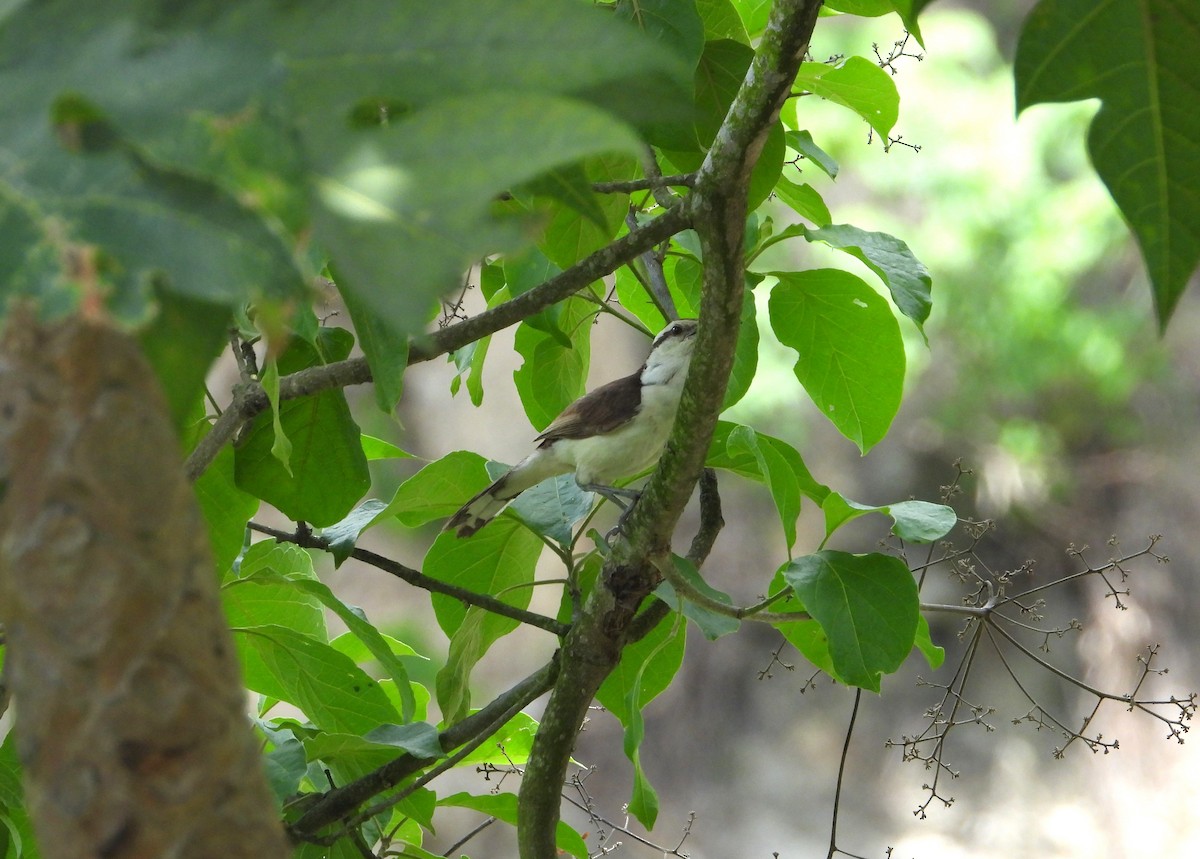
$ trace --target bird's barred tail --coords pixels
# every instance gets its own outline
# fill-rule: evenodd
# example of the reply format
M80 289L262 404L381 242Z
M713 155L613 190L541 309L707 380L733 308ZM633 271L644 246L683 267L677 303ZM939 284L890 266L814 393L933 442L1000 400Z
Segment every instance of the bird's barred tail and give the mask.
M503 510L506 505L521 493L545 479L569 471L570 467L557 458L549 448L542 447L516 465L488 487L468 501L446 524L445 530L455 530L459 537L467 537L475 533Z
M506 505L520 492L504 492L511 472L509 472L468 501L445 525L445 530L454 530L459 537L467 537L472 535L503 510Z

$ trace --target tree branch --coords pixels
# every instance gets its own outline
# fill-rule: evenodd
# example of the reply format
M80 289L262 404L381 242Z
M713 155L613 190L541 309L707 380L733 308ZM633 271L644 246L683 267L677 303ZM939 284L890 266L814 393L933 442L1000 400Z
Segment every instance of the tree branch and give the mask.
M562 667L544 713L520 789L518 842L522 859L554 859L561 788L577 734L596 690L616 665L640 604L659 582L658 565L669 560L671 534L699 476L726 390L740 323L744 282L743 240L750 173L789 90L805 52L821 4L820 0L777 0L756 55L698 175L695 188L685 204L700 235L705 265L699 334L673 433L658 467L626 522L627 539L618 539L595 587L563 644Z
M493 597L453 585L428 576L401 563L361 548L354 548L349 556L390 574L420 588L445 595L485 610L549 632L561 638L566 635L570 627L552 618L513 606ZM329 540L306 531L297 533L283 531L251 521L247 526L252 530L272 537L280 542L291 543L304 548L312 548L329 551Z
M295 840L312 840L320 830L345 818L374 797L395 786L437 760L404 753L389 763L353 782L325 793L289 829ZM518 712L546 692L553 684L559 665L557 654L549 662L481 709L440 733L438 738L441 748L448 753L496 730L496 722L505 714Z
M691 214L679 204L536 287L491 309L410 343L408 365L420 363L451 352L527 318L568 297L691 225ZM270 406L262 387L255 382L238 388L231 403L196 447L185 463L185 476L194 481L206 470L223 446L231 440L242 426ZM372 375L365 359L360 357L306 369L280 379L280 400L285 401L330 389L371 382Z

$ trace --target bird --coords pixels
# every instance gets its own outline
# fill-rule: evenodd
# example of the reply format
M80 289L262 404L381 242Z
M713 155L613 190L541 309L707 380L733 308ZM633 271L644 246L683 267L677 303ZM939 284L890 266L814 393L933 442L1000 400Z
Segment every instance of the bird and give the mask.
M573 472L581 489L602 495L625 509L624 499L637 500L638 492L612 486L616 480L637 474L658 461L672 428L691 358L699 323L691 318L672 321L655 338L645 362L635 373L600 386L572 403L535 439L535 450L462 506L448 521L444 530L454 530L460 538L472 535L495 517L522 492L551 477Z

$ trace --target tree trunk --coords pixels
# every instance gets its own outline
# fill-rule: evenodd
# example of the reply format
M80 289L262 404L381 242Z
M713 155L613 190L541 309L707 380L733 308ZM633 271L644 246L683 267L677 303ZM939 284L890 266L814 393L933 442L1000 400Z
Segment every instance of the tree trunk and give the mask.
M11 318L0 352L0 611L9 643L6 668L17 711L16 744L25 773L26 801L45 857L284 857L289 851L247 719L234 646L221 611L205 526L182 470L180 450L154 377L132 338L97 324L75 320L44 329L20 312Z

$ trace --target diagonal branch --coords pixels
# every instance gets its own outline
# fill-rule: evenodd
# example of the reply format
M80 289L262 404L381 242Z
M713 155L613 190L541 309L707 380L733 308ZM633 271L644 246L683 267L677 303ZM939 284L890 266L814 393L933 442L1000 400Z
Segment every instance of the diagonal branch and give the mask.
M679 204L536 287L493 308L415 341L410 345L408 365L426 361L451 352L525 319L570 296L691 225L691 214ZM185 474L189 480L197 479L244 424L268 408L269 402L261 386L253 382L239 387L232 402L197 445L185 463ZM373 377L365 359L360 357L303 370L282 378L280 384L280 400L284 401L331 389L370 382Z
M349 556L397 577L419 588L445 595L482 609L552 633L562 638L568 632L569 626L549 617L510 605L496 598L438 580L396 561L361 548L354 548ZM327 539L305 531L294 533L272 528L252 521L247 524L249 529L269 536L280 542L292 543L303 548L313 548L328 551L330 547Z
M399 784L436 760L405 752L389 763L346 785L327 792L290 826L291 835L298 840L312 840L321 829L345 818L374 797ZM553 659L478 711L440 732L438 739L441 748L447 753L497 731L496 722L506 713L519 711L550 689L558 670L558 659Z

